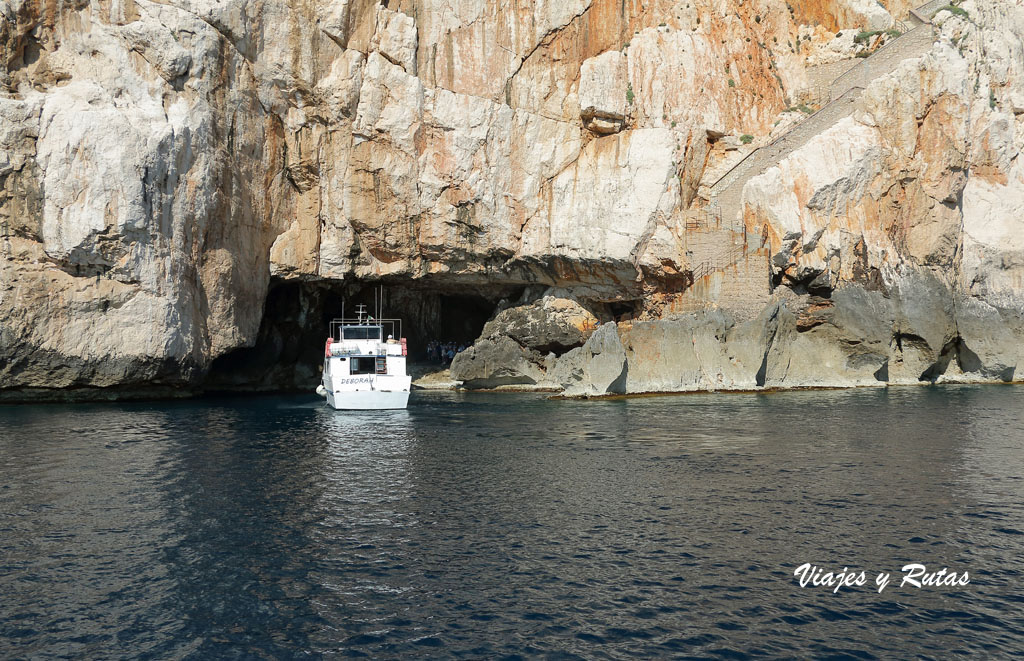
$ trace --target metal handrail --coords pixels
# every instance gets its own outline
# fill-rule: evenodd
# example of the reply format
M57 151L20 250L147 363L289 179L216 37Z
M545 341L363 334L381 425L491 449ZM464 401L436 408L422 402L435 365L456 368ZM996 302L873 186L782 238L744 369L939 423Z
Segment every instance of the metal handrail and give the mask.
M699 263L690 269L691 277L694 282L714 273L725 269L738 263L747 253L747 246L745 242L743 244L731 246L723 255L719 255L718 258L704 260Z
M908 42L900 39L917 30L925 31L926 25L917 26L917 27L892 39L879 48L872 52L868 57L863 59L861 63L851 68L833 80L829 87L829 91L830 99L833 90L840 86L841 81L850 77L860 76L876 62L880 59L879 55L887 54L891 50L896 50Z

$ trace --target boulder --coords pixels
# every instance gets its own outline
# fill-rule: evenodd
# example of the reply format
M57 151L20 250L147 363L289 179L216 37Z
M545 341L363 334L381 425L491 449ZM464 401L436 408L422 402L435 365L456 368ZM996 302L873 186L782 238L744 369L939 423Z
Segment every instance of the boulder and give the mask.
M534 386L545 380L545 372L543 366L544 357L538 352L523 347L511 338L499 336L492 339L486 339L476 342L473 346L458 354L452 362L450 372L452 379L462 382L463 387L478 389L494 388L504 386Z
M625 351L614 322L609 322L604 324L594 332L583 346L572 350L560 357L551 372L550 379L562 387L564 395L576 397L626 393L627 364Z
M599 319L578 301L566 294L545 294L541 299L526 305L520 305L503 310L484 326L481 338L510 337L523 346L545 354L549 352L562 353L571 348L581 346L599 325Z

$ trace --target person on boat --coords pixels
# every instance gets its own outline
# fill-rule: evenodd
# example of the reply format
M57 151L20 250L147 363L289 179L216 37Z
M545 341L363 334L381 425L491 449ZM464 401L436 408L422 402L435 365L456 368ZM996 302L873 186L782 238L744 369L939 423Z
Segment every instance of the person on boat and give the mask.
M387 338L387 344L398 344L398 341L394 339L393 335L389 334Z

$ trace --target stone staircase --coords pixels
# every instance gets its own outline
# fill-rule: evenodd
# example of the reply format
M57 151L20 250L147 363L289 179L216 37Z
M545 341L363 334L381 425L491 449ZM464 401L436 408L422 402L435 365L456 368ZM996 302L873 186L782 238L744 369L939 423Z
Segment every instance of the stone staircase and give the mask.
M732 246L719 255L711 259L704 260L692 266L691 270L693 281L695 282L716 272L722 270L740 261L747 253L747 247L745 242L744 244Z
M709 214L727 225L737 222L741 209L743 188L749 179L760 174L805 144L812 138L853 113L856 103L864 89L870 82L895 70L903 60L922 55L930 49L934 40L934 31L929 19L949 0L935 0L910 11L907 31L895 38L832 81L828 91L829 102L816 112L770 143L751 152L716 181L710 188Z
M863 87L855 87L849 89L774 141L750 153L732 168L711 187L711 207L727 226L735 223L741 209L743 188L749 179L761 173L843 118L852 114Z
M926 24L930 23L931 19L941 8L950 4L950 0L933 0L929 2L908 11L910 19L918 24Z
M930 49L935 39L931 24L921 24L892 40L866 58L860 63L835 79L829 88L829 100L839 98L849 90L857 87L864 88L872 81L895 70L903 60L922 55Z

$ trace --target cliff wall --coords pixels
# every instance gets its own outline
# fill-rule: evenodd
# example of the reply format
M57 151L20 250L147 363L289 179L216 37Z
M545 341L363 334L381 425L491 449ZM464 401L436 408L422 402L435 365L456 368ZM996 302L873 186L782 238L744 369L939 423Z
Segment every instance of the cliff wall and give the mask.
M0 0L0 390L10 393L201 387L215 362L266 337L268 291L283 282L340 288L380 281L408 291L473 292L490 297L513 320L554 304L592 320L575 348L519 338L511 326L483 337L463 359L467 383L541 385L585 392L884 383L942 379L1019 380L1024 302L1024 173L1018 157L1024 137L1024 11L1013 1L965 2L931 17L932 43L870 76L850 113L802 138L799 146L747 173L732 214L715 207L712 186L745 155L798 127L807 114L793 105L816 80L812 67L875 52L893 35L860 33L897 28L909 5L858 0L727 2L574 0L555 3L330 0ZM520 353L521 370L510 368L491 345ZM594 328L617 321L588 345ZM499 380L485 365L506 370Z

